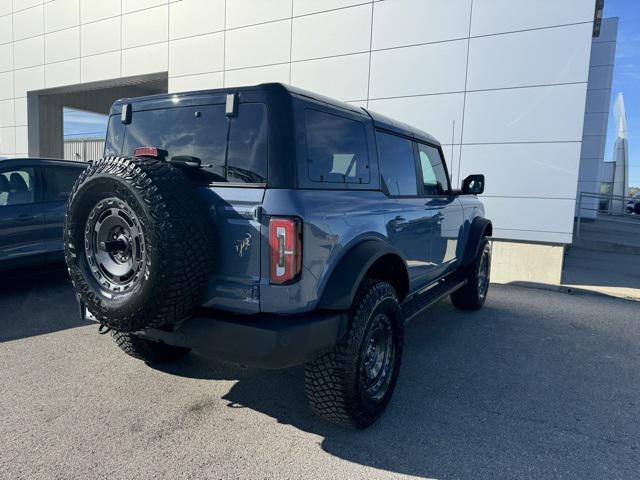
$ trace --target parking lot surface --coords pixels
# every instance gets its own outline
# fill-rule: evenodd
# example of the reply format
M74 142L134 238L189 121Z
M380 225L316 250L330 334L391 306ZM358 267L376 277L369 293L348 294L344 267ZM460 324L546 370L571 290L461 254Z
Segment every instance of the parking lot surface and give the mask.
M316 478L557 479L637 479L640 471L640 305L634 302L592 295L573 295L541 290L492 286L485 309L475 313L459 312L446 300L408 326L404 362L395 396L383 418L367 431L346 431L313 418L305 402L301 368L279 371L259 371L216 362L192 354L169 366L151 367L120 352L108 335L98 336L96 326L80 322L71 285L63 274L7 282L0 287L0 479L78 478L136 478L287 479Z

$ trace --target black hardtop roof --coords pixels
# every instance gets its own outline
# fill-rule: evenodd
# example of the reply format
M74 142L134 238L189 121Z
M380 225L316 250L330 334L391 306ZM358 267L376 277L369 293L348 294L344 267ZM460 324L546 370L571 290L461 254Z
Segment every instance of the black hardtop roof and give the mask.
M195 98L231 93L254 92L264 92L276 98L288 99L293 96L303 100L318 102L340 109L346 110L356 113L369 116L376 127L392 132L411 137L424 142L439 146L440 142L428 133L404 123L372 111L368 109L344 102L293 86L281 83L264 83L259 85L239 87L228 87L215 89L159 94L134 98L125 98L115 101L111 109L111 114L120 113L122 105L127 104L155 103L162 104L164 99L168 103L173 101L177 98Z
M20 165L30 164L31 165L36 165L40 164L49 165L70 166L75 165L80 166L84 166L88 165L88 162L75 161L71 160L58 159L48 158L26 157L20 158L10 158L4 159L0 158L0 167L12 166L13 164Z

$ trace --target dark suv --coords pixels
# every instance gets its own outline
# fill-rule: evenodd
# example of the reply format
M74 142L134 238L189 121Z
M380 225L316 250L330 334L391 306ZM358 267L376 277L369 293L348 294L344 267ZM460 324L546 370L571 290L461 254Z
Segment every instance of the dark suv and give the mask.
M104 158L82 173L71 194L66 223L66 258L85 317L98 321L102 331L111 329L118 345L127 353L148 362L170 361L193 349L202 354L253 366L277 369L306 363L305 383L311 407L319 415L342 424L365 427L377 419L393 393L401 361L405 321L448 294L457 307L473 310L482 307L489 284L491 223L483 217L484 209L476 196L485 188L483 175L468 176L461 191L452 189L440 144L429 134L364 109L278 83L259 86L163 95L116 101L111 109Z
M77 178L87 164L60 160L26 158L22 159L0 160L0 271L32 267L36 268L51 264L60 264L64 261L62 229L68 196Z

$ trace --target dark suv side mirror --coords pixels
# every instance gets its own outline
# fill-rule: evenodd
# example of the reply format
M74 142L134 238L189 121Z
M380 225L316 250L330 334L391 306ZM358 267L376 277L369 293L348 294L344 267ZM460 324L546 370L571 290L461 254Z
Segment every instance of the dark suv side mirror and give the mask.
M470 175L463 180L462 189L462 194L465 195L471 194L472 195L481 195L484 191L485 183L485 179L484 175L476 174L478 175Z

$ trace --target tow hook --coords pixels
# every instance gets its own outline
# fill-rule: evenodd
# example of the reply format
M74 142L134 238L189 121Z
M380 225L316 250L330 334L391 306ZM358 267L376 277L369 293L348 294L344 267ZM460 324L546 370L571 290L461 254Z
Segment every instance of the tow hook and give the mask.
M102 335L106 334L111 331L111 328L103 324L100 324L98 328L98 332L101 336Z

